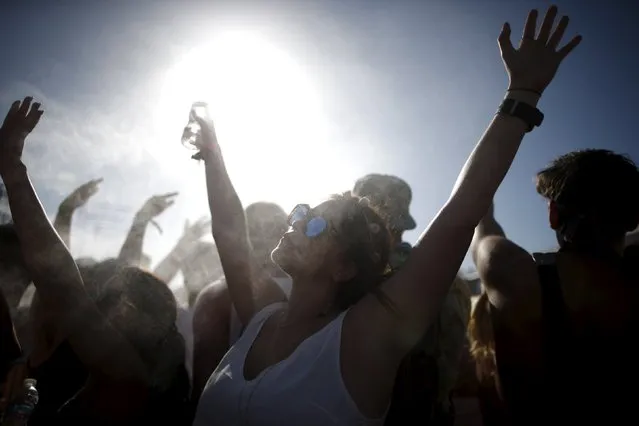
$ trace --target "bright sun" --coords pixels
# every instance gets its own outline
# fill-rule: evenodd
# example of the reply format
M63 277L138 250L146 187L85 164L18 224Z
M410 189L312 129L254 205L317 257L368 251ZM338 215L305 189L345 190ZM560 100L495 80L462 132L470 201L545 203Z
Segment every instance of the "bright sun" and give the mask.
M167 73L158 108L158 121L178 128L171 131L179 134L185 124L191 103L195 101L208 102L231 177L244 202L270 200L280 203L286 210L296 202L314 201L349 183L343 181L339 166L331 155L330 137L321 99L313 82L298 63L288 54L257 34L236 31L214 37L210 43L192 49Z

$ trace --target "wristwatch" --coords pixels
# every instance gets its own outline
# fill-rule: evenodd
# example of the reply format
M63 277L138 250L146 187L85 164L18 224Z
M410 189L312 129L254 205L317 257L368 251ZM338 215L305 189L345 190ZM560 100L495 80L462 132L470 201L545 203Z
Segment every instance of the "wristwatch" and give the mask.
M528 126L527 132L532 131L534 127L539 127L542 123L545 115L537 108L523 102L508 98L503 101L498 110L497 113L516 117L524 121Z

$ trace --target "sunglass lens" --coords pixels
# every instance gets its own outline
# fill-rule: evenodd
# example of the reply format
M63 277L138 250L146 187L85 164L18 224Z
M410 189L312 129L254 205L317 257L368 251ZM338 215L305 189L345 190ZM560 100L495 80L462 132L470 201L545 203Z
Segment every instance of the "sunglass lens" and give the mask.
M308 221L306 228L306 235L312 238L317 236L321 234L326 229L327 225L326 220L320 217L315 217Z
M292 226L298 221L306 219L306 218L308 214L308 208L305 208L307 207L303 205L299 205L294 208L289 217L289 225Z

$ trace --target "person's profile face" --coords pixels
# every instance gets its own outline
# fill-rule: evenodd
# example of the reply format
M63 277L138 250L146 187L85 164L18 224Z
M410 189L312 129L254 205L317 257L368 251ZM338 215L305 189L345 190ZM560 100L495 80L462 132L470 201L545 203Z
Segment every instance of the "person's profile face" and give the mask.
M339 246L336 236L341 219L339 208L340 204L335 200L330 200L310 209L307 216L294 221L281 239L272 253L272 258L275 263L286 272L292 275L297 274L311 275L323 270L338 258Z

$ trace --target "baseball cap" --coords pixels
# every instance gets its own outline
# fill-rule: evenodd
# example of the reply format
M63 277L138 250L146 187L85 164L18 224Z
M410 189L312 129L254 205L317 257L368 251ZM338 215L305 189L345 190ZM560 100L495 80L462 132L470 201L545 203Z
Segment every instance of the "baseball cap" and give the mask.
M369 174L357 180L352 193L357 196L369 198L373 204L377 206L382 213L388 216L388 222L391 227L399 231L403 231L415 229L416 223L409 211L410 204L412 200L412 191L410 186L402 179L393 175L373 174Z

